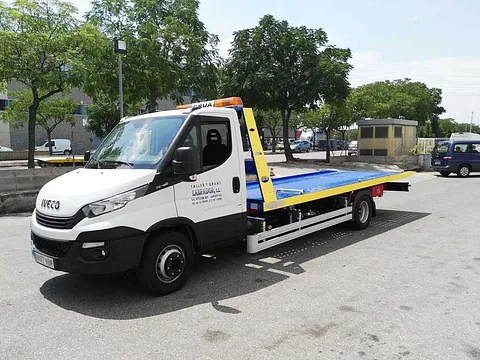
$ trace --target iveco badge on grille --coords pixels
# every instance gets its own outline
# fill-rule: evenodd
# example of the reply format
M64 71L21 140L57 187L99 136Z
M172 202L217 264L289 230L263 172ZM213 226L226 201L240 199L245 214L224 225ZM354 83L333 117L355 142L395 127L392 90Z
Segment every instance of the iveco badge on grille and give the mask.
M41 207L52 210L59 210L60 206L60 202L55 200L52 200L42 199L41 203Z

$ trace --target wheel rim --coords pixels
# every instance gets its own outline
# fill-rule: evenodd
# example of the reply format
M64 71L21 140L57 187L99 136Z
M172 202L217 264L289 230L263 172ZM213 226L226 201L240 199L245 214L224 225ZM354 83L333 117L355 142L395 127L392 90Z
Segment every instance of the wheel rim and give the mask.
M165 283L171 283L178 279L182 274L185 268L186 261L184 252L182 248L176 245L169 245L162 250L158 256L156 262L156 270L157 276L159 280Z
M464 168L463 166L460 170L460 174L463 176L468 176L469 170L468 168L464 166Z
M358 212L358 216L359 220L361 223L365 223L367 220L369 216L369 207L368 203L364 200L359 205Z

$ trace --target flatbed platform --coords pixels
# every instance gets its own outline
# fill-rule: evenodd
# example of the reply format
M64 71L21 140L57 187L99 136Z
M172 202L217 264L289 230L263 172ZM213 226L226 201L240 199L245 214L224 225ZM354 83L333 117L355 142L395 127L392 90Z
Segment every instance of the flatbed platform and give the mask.
M265 202L265 211L276 209L286 206L290 206L318 199L362 189L392 181L395 181L412 175L411 172L362 171L325 170L315 172L276 178L272 178L272 183L275 190L276 200L269 203ZM262 210L259 206L264 203L259 181L247 183L247 203L248 209Z
M53 166L51 167L69 166L73 166L73 156L69 155L61 155L57 156L35 157L35 161L37 162L40 167L46 167ZM84 166L84 160L83 156L75 156L75 166Z

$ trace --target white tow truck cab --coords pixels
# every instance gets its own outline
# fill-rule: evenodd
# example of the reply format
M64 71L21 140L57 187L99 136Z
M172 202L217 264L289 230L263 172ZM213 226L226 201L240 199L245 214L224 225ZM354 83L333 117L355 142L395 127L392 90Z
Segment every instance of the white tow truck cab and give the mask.
M179 106L177 110L152 113L124 119L115 127L83 168L74 170L47 183L39 192L31 222L32 255L37 262L52 269L71 273L96 274L136 271L146 288L156 295L164 295L180 289L191 274L195 256L238 241L246 241L248 252L253 253L342 222L350 222L358 229L366 228L375 212L373 197L382 196L385 190L408 191L408 183L393 182L412 173L352 172L328 170L272 180L262 149L252 110L243 106L241 98L229 98L189 105ZM245 152L250 152L257 181L246 184Z

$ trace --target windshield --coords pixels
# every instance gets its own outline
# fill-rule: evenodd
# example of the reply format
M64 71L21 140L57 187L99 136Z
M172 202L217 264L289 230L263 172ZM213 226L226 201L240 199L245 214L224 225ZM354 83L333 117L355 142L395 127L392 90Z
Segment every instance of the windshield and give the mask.
M110 168L155 169L167 150L176 134L187 116L185 115L177 116L160 116L133 120L117 125L112 131L101 145L95 152L90 161L87 163L86 168Z
M444 154L448 153L449 146L449 142L440 142L435 145L433 150L433 154Z
M303 142L301 140L297 140L292 142L294 143L292 144L299 144Z

